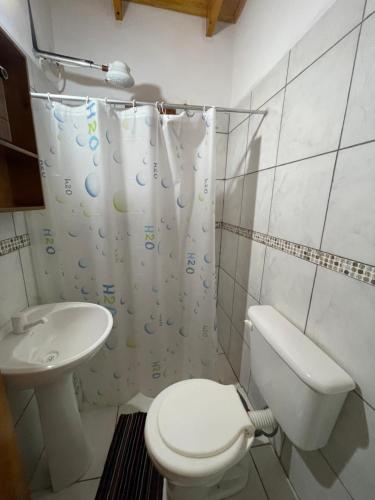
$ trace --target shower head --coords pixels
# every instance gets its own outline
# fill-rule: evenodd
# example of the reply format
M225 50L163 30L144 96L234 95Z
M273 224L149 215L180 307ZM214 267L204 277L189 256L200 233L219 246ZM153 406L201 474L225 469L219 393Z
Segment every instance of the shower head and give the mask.
M112 84L117 87L128 88L134 86L134 79L131 74L129 66L125 63L120 61L114 61L108 65L108 67L105 78L106 82Z

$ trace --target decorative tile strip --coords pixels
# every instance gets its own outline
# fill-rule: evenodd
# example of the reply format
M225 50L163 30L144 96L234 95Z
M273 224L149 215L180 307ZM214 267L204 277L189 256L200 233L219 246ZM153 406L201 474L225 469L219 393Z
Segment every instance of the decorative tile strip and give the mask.
M27 246L30 246L30 238L28 233L20 235L5 239L0 241L0 257L10 253Z
M325 268L345 275L357 280L367 283L371 285L375 285L375 266L373 266L339 256L317 249L300 244L295 243L269 235L238 226L223 222L220 222L221 228L244 237L258 242L265 245L276 249Z

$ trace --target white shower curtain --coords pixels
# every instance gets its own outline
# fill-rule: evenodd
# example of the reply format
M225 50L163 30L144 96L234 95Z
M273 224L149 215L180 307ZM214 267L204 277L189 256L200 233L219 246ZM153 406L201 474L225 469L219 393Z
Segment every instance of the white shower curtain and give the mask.
M97 100L90 100L77 108L47 101L34 102L38 144L47 210L29 214L28 218L39 290L42 302L67 301L87 301L101 304L111 311L114 321L114 328L101 352L80 369L76 378L82 404L115 404L126 401L139 391L151 397L175 381L191 377L213 377L216 342L215 309L214 212L215 166L215 112L162 115L152 106L120 110Z

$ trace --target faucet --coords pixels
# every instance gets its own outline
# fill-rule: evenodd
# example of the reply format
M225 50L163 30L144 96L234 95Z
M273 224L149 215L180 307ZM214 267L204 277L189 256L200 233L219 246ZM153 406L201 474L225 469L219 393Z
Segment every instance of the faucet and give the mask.
M46 317L43 317L33 322L27 323L27 312L20 312L19 314L11 318L13 329L13 334L23 334L27 333L34 327L40 324L44 324L48 321Z

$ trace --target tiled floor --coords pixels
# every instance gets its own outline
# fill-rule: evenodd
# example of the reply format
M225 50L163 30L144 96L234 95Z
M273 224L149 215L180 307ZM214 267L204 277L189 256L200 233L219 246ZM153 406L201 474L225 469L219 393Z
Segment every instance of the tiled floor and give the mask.
M33 492L32 500L94 500L97 489L118 416L123 413L129 413L140 410L146 411L151 401L149 398L135 398L127 404L117 407L109 407L97 408L81 413L88 439L93 449L94 459L89 469L82 479L70 487L58 493L51 492L46 458L43 453L30 485ZM231 500L282 500L296 500L295 495L268 440L263 438L256 440L248 457L249 465L249 477L247 485L241 493L231 497ZM224 354L220 354L218 358L218 378L221 383L229 384L238 382Z

